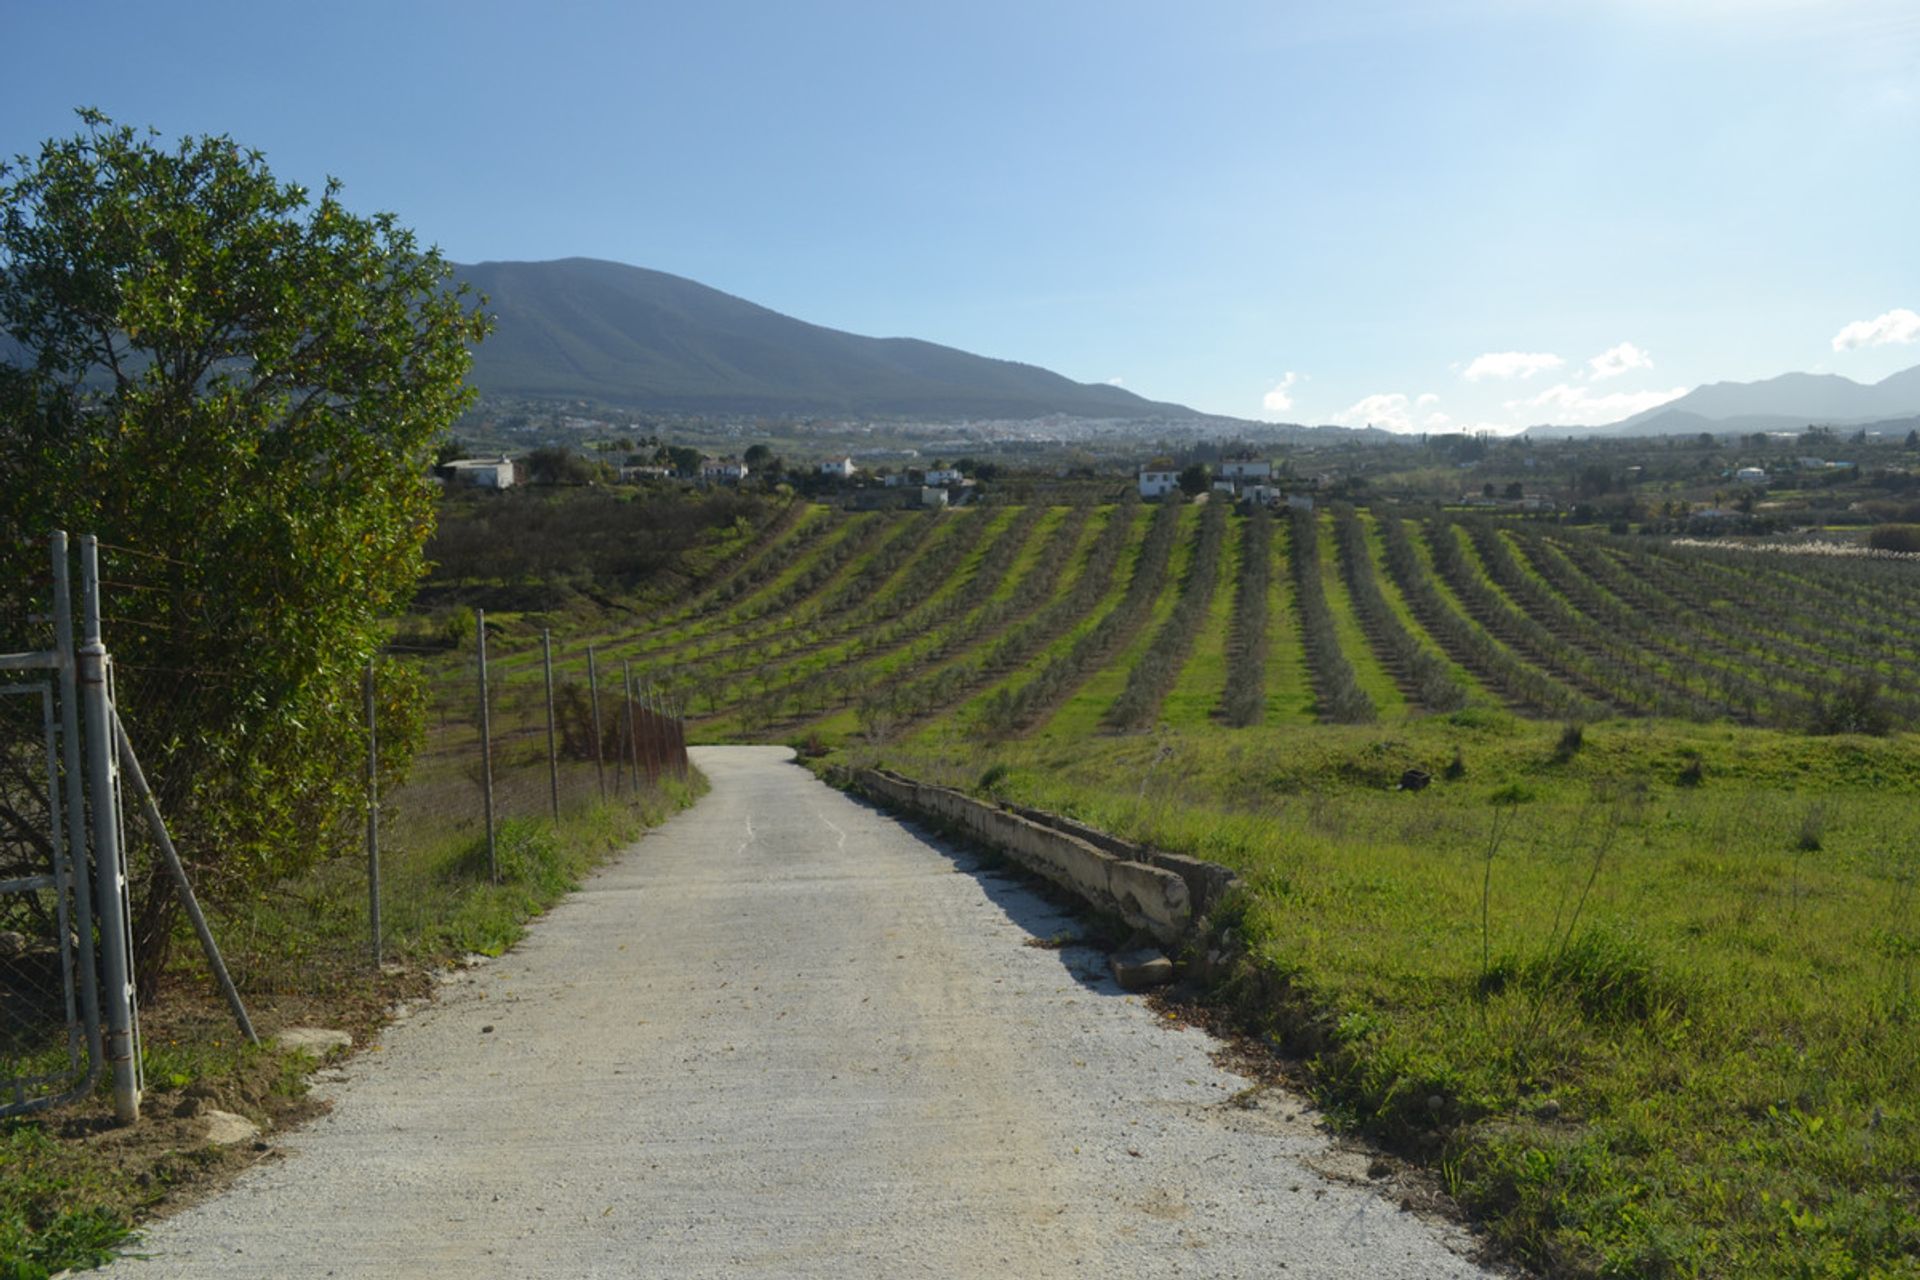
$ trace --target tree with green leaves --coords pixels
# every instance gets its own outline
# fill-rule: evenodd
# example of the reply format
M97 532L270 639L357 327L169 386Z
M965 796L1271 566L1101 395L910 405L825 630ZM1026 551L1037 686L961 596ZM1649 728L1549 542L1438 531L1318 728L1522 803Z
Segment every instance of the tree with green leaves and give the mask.
M468 402L469 349L490 327L479 306L450 284L450 267L388 214L359 217L344 208L334 179L318 195L273 177L262 156L223 136L187 136L173 144L82 110L82 131L0 165L0 626L26 615L50 529L97 533L109 545L111 631L123 715L180 844L207 891L232 894L295 871L335 849L355 824L364 736L359 709L360 672L381 641L381 619L411 598L436 509L428 474L439 441ZM146 977L165 965L174 898L158 876L135 887L137 950ZM383 690L399 712L405 691Z

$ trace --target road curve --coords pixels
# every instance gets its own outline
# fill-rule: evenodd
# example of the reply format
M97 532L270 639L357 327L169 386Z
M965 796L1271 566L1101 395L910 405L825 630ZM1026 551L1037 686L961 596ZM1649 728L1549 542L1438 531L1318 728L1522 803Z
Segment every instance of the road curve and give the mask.
M162 1222L109 1271L114 1277L636 1277L1165 1276L1464 1277L1484 1274L1461 1258L1459 1233L1403 1211L1340 1164L1296 1098L1242 1095L1249 1082L1212 1064L1210 1038L1166 1023L1103 976L1098 951L1021 945L1071 929L1071 920L1006 876L820 784L777 747L696 748L712 793L635 845L538 924L511 955L468 971L323 1088L332 1112L284 1140L288 1155L250 1170L229 1193Z

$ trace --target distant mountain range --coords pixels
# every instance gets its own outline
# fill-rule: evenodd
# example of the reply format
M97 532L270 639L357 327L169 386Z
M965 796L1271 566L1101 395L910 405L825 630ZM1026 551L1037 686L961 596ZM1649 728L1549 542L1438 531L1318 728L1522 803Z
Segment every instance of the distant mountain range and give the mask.
M1526 433L1535 436L1645 436L1679 434L1801 430L1811 425L1855 427L1898 422L1904 431L1907 421L1920 415L1920 365L1868 385L1834 374L1789 373L1751 383L1723 382L1704 385L1677 399L1612 424L1590 427L1535 426Z
M979 356L916 339L864 337L807 323L671 274L600 260L574 258L547 262L496 262L456 267L456 275L486 295L497 329L476 351L471 380L483 392L512 396L585 398L636 408L685 413L1034 419L1058 414L1101 419L1201 418L1206 416L1182 405L1150 401L1114 385L1078 383L1037 366Z

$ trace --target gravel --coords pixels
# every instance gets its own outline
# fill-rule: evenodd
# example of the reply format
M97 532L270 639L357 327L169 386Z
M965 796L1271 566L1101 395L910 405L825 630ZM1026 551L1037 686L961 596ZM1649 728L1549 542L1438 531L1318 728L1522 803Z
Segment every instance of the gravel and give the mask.
M1073 920L1005 874L818 783L777 747L696 748L714 790L695 807L647 836L542 920L509 956L458 972L441 993L316 1087L334 1107L222 1196L155 1225L111 1273L133 1277L1164 1276L1466 1277L1485 1274L1462 1257L1472 1243L1457 1229L1402 1209L1389 1184L1368 1181L1368 1158L1337 1150L1303 1102L1215 1066L1211 1037L1166 1020L1107 976L1107 955L1084 945L1022 946L1073 932Z

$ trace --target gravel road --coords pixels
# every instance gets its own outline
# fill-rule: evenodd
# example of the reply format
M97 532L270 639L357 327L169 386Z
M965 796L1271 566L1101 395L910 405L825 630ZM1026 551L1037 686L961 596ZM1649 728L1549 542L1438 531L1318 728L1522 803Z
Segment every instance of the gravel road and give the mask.
M1209 1036L1170 1024L1107 980L1100 951L1021 945L1073 929L1073 921L1008 877L818 783L777 747L696 748L713 792L644 838L537 925L514 953L466 971L321 1088L331 1114L282 1140L288 1154L251 1170L229 1193L154 1226L114 1277L848 1277L951 1276L1478 1277L1458 1232L1405 1211L1365 1179L1365 1160L1335 1151L1300 1102L1214 1066Z

